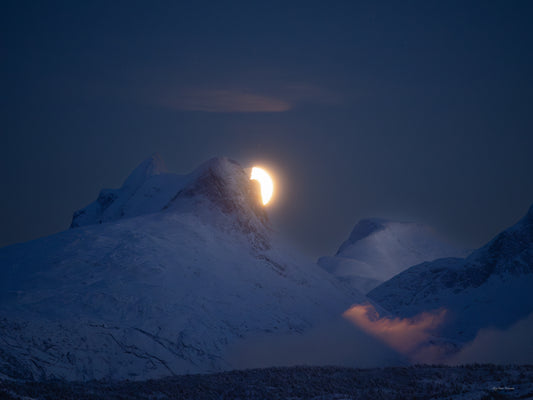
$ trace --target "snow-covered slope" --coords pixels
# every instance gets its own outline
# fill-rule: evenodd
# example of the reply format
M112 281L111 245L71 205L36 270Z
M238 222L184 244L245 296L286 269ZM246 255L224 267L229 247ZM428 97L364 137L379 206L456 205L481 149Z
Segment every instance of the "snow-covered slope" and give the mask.
M443 257L454 256L466 256L467 251L456 247L447 242L428 226L422 224L407 222L399 222L376 218L360 220L355 226L349 238L340 247L335 256L321 257L318 261L319 265L360 291L366 293L380 284L413 265Z
M505 328L533 313L533 205L526 216L513 226L499 234L492 240L466 258L446 258L420 264L412 267L372 290L368 296L393 314L404 317L410 317L420 312L443 307L448 310L448 316L440 335L462 342L472 339L480 328L492 327Z
M76 213L72 225L78 227L44 238L0 249L0 376L35 378L56 377L72 379L115 378L144 379L178 373L211 371L232 368L227 355L228 348L251 337L273 333L300 335L331 315L339 315L353 303L363 300L360 294L345 287L319 267L295 256L276 240L260 202L258 187L237 163L224 158L210 160L189 175L180 176L166 173L158 157L151 157L140 165L126 181L121 189L103 191L96 202Z
M72 228L86 225L107 222L121 218L125 218L160 211L178 191L190 177L186 175L179 175L168 172L161 156L156 153L142 162L130 175L120 189L103 189L98 196L97 200L80 210L74 213L71 226Z

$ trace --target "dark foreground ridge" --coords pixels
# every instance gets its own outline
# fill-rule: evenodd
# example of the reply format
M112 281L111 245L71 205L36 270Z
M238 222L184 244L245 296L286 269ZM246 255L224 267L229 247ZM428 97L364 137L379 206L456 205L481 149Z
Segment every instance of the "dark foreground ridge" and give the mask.
M156 380L107 382L100 381L84 382L49 381L29 382L0 380L0 399L190 399L318 399L322 400L373 399L480 399L533 399L533 366L507 366L488 364L456 367L438 366L421 366L363 369L328 367L299 367L258 369L211 374L186 375Z

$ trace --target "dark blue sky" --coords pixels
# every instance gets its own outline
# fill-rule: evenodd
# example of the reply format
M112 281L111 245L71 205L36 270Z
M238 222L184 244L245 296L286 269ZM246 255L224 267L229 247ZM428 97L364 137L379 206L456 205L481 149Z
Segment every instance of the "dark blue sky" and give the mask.
M283 177L282 195L272 212L277 228L314 256L333 253L358 219L370 215L427 222L465 246L477 247L522 216L533 201L533 3L529 1L426 1L377 2L180 2L176 1L52 2L15 1L1 3L1 149L0 246L27 240L68 228L73 211L94 200L102 187L119 187L130 171L152 152L160 152L171 171L185 174L210 157L220 155L230 156L246 166L257 160L274 167Z

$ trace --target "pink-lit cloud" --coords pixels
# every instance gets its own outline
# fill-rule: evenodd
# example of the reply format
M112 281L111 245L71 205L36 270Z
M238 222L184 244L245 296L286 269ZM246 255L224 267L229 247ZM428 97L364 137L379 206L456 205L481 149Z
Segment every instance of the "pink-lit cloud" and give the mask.
M199 111L217 113L246 113L269 112L282 112L290 110L293 106L289 102L278 98L244 91L236 90L217 89L207 90L193 89L195 90L180 90L175 93L169 94L159 101L164 105L168 107L180 110L193 111Z
M412 318L401 318L381 317L371 304L355 305L343 313L344 317L362 330L381 340L397 351L412 358L416 358L417 353L420 353L422 347L443 322L446 315L446 310L442 309L430 312L424 312L419 314Z

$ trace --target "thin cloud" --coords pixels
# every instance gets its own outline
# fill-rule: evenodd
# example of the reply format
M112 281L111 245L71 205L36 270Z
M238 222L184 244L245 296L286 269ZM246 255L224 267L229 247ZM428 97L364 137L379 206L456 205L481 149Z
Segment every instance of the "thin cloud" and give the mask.
M198 111L216 113L251 113L274 112L284 112L290 110L293 106L288 102L278 98L251 93L243 91L231 90L190 90L179 92L162 99L162 103L166 106L180 110L191 111Z

